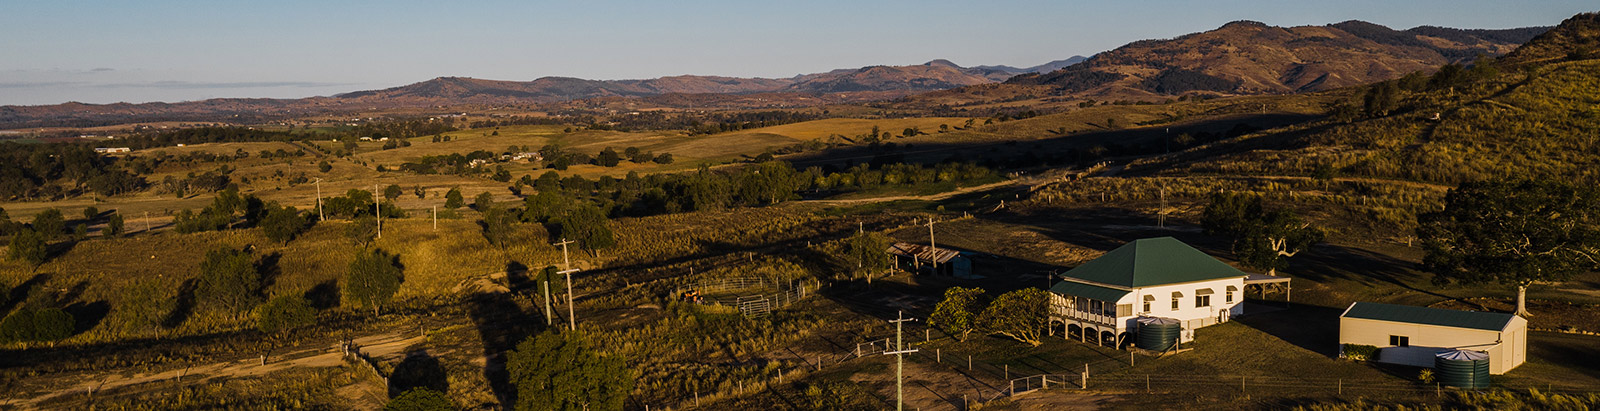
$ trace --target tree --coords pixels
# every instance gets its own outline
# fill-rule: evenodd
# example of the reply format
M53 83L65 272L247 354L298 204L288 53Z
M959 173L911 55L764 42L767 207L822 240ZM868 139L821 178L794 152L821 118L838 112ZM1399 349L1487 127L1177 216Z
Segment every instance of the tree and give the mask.
M601 166L606 167L615 167L620 164L621 158L617 152L610 147L605 147L596 157L596 163Z
M53 308L37 309L20 309L0 320L0 340L5 342L58 341L69 337L73 334L76 321L72 315L60 309Z
M511 236L513 232L517 218L505 209L495 207L491 207L482 214L482 227L484 236L490 243L499 247L503 250L511 243Z
M315 322L316 311L304 297L297 295L284 295L272 299L258 308L257 315L257 328L263 332L270 333L308 326Z
M1453 281L1472 283L1492 282L1517 287L1517 315L1529 316L1526 306L1526 291L1529 286L1541 282L1564 281L1600 266L1600 232L1594 219L1600 216L1600 196L1593 187L1584 187L1556 181L1483 181L1465 183L1446 194L1444 210L1419 215L1417 234L1426 253L1423 262L1424 267L1435 274L1434 281L1442 285Z
M509 356L506 367L512 383L517 389L516 411L540 410L621 410L628 395L633 389L634 373L619 357L602 355L591 348L587 340L575 332L548 331L522 341Z
M1203 225L1207 233L1215 235L1224 235L1232 238L1232 250L1246 266L1268 270L1267 275L1276 275L1276 270L1286 268L1288 259L1323 239L1321 230L1314 228L1290 210L1276 210L1266 213L1263 198L1254 194L1220 192L1213 194L1203 213Z
M96 207L90 206L83 209L82 212L86 221L92 221L98 218L100 211Z
M124 219L120 213L116 213L111 215L108 219L107 225L103 232L106 237L118 237L125 233L125 223Z
M875 232L862 232L850 238L847 249L847 260L851 267L846 267L852 270L857 277L865 277L870 282L873 275L881 273L889 267L889 257L886 253L890 245L890 241L882 234Z
M1024 288L1001 295L980 314L978 321L982 329L989 333L1005 336L1033 346L1041 345L1040 336L1047 324L1046 313L1048 299L1047 292L1036 288Z
M446 411L458 409L452 400L442 392L427 388L419 387L407 390L384 405L383 411Z
M1266 275L1276 275L1276 270L1287 268L1287 259L1323 240L1324 235L1320 230L1312 227L1295 213L1289 210L1274 210L1263 217L1252 221L1252 225L1241 238L1235 242L1235 252L1243 264L1249 267L1267 270Z
M273 203L260 223L263 233L269 240L280 243L285 244L303 231L307 224L305 217L293 207L281 207Z
M426 191L423 187L419 185L415 185L413 189L414 195L419 199L423 199L426 195Z
M654 158L653 161L656 163L665 165L666 164L673 164L674 160L673 156L669 153L662 153Z
M928 318L929 325L937 328L954 337L959 341L965 341L968 336L976 327L978 315L982 307L981 299L985 291L980 288L966 288L957 286L949 288L945 291L943 300L937 304L933 312Z
M456 209L465 205L463 196L459 189L460 188L453 187L446 193L446 201L444 205L447 209Z
M343 288L348 300L373 309L375 315L379 315L382 305L387 304L397 291L403 279L402 269L399 265L396 257L378 249L360 251L350 265Z
M39 266L46 260L47 254L46 241L42 235L30 228L23 228L12 235L8 250L8 255L12 260L26 263L35 268Z
M228 248L220 248L208 251L201 264L201 273L197 290L201 298L234 313L245 312L257 303L262 285L262 278L254 263L253 256L247 251Z
M36 215L31 225L47 242L55 240L58 236L62 234L65 228L65 224L62 213L57 208L49 208Z
M554 221L560 228L559 235L571 240L577 241L582 248L591 251L612 247L615 243L613 234L609 227L609 221L602 210L592 204L584 204L573 208Z
M486 190L475 197L472 208L481 212L487 210L493 206L493 195Z
M318 168L320 172L325 173L329 172L332 168L331 164L324 160L318 164Z
M402 195L404 190L396 184L392 184L384 188L383 197L389 201L393 201Z
M359 245L365 247L371 244L375 240L377 233L377 221L375 217L371 216L362 216L353 219L350 225L346 227L346 236Z

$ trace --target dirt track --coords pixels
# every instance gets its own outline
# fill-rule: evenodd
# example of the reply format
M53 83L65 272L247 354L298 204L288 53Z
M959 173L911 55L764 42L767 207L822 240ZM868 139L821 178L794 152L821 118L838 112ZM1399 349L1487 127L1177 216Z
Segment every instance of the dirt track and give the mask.
M127 374L114 371L74 376L62 376L63 380L78 381L72 385L29 398L7 398L0 405L19 406L23 409L39 409L39 404L50 399L68 395L88 393L91 389L101 391L181 378L184 383L195 384L220 378L236 378L257 376L291 368L337 367L343 364L342 353L331 347L304 348L275 355L276 359L264 365L256 358L208 364L150 374ZM379 359L397 358L403 355L408 347L423 342L423 337L404 338L397 333L356 338L356 343L366 355Z

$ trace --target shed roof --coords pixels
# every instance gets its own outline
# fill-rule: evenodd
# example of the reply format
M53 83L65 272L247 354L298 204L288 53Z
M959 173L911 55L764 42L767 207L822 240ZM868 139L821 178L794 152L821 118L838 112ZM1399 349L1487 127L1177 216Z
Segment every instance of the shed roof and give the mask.
M1062 274L1064 276L1096 283L1134 288L1236 277L1245 277L1247 274L1172 237L1161 237L1135 240Z
M1363 302L1355 302L1340 317L1355 318L1407 323L1496 331L1504 330L1515 316L1511 314L1483 312L1474 312L1424 307Z
M1115 303L1131 291L1111 288L1071 281L1062 281L1051 287L1049 291L1059 294L1078 296L1101 301Z
M907 257L915 258L922 261L945 263L954 258L959 256L960 252L955 250L939 248L918 244L900 242L892 244L886 251L887 253Z

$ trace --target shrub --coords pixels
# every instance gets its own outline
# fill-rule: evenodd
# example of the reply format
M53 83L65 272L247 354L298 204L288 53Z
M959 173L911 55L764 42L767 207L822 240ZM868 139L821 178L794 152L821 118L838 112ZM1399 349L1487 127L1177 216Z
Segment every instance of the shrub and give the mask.
M279 207L273 204L259 225L263 228L263 233L269 240L280 243L287 243L300 233L306 226L306 219L294 207Z
M49 208L36 215L31 225L47 242L53 240L58 236L62 234L65 227L65 224L62 213L57 209L53 208Z
M248 251L220 248L207 252L201 264L198 292L201 297L234 313L244 312L257 303L261 286L261 276L254 264L252 255Z
M310 325L315 321L316 311L305 298L298 295L286 295L273 298L259 308L257 312L257 326L261 331L270 333L302 327Z
M937 328L954 337L959 341L964 341L975 327L978 314L981 308L981 299L984 293L982 288L950 287L944 294L944 299L936 305L935 310L929 317L928 324Z
M361 251L350 265L343 288L348 300L373 309L375 316L379 313L382 305L387 304L397 291L403 279L403 274L396 261L396 257L378 249Z
M71 314L60 309L50 308L37 310L18 310L0 321L0 340L8 342L39 341L57 341L72 336L75 320Z
M1342 347L1344 358L1356 361L1375 361L1377 358L1378 349L1376 346L1355 344L1343 344Z
M459 188L451 188L446 195L446 201L444 205L446 209L454 209L459 208L465 205L463 196Z
M456 409L455 405L445 394L435 390L420 387L411 389L392 399L384 406L383 411L431 411Z
M12 235L8 251L8 255L12 260L26 263L36 268L46 260L46 245L44 236L31 229L24 228Z

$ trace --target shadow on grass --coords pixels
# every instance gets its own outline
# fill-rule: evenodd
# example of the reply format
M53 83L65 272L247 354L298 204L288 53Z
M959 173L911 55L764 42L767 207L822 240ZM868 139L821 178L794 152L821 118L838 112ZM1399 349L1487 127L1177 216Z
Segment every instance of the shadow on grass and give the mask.
M162 328L172 329L180 326L193 314L196 303L196 294L198 283L198 279L190 279L183 282L180 286L176 295L172 310L165 316L161 322Z
M390 399L414 388L425 388L444 393L448 392L449 384L447 378L447 372L438 359L430 355L424 350L411 351L396 367L389 378L388 393Z
M29 279L11 289L8 296L4 300L4 304L0 306L0 317L2 317L16 307L22 304L29 294L42 285L50 279L50 274L40 273L33 276Z
M320 283L305 292L304 297L312 306L318 310L326 310L340 306L340 290L336 280L331 279Z
M542 322L525 313L512 299L512 295L508 293L480 293L470 297L468 304L469 310L468 314L476 328L483 346L483 355L485 362L483 373L497 399L509 410L516 402L516 388L510 380L510 376L506 366L508 352L523 340L544 329Z
M1337 357L1338 349L1339 315L1343 313L1343 309L1305 305L1294 305L1288 309L1256 314L1248 313L1235 319L1235 321L1273 336L1294 345L1312 352L1331 357Z
M66 306L63 310L72 315L75 322L74 331L74 335L88 331L98 325L107 315L110 311L111 307L109 303L103 300L92 302L77 302Z

